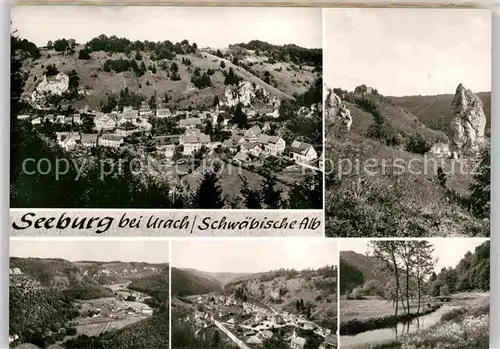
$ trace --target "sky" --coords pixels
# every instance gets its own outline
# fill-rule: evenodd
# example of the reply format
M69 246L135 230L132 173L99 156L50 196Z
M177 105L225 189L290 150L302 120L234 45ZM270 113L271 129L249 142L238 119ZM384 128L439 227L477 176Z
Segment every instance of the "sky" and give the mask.
M60 258L72 261L112 261L132 262L169 263L169 240L146 239L124 239L118 240L105 238L81 239L75 239L67 240L44 238L37 239L26 239L21 240L11 239L10 244L10 257L19 257Z
M73 38L79 43L84 43L101 34L125 37L133 41L139 40L180 42L185 39L197 43L198 47L222 48L232 44L251 41L257 39L280 45L293 43L300 46L311 48L321 48L321 8L294 8L196 7L96 6L42 6L17 6L12 8L12 29L18 29L21 37L26 38L39 46L45 46L49 40L54 41L59 38Z
M242 240L204 240L185 240L172 242L172 266L180 268L193 268L201 271L212 272L257 273L283 268L301 270L309 268L315 269L329 265L338 265L338 253L336 240L291 238L270 240L266 239Z
M363 84L374 87L382 94L388 96L453 94L459 83L476 92L491 91L491 11L483 9L393 9L326 9L323 16L324 34L324 81L330 87L340 87L347 90L352 90L357 86Z
M434 270L437 274L443 267L455 267L468 251L473 253L476 247L487 241L487 239L475 238L435 238L433 239L426 239L433 245L434 251L434 256L438 258L438 260ZM339 245L339 250L344 251L353 251L365 255L368 251L371 255L371 250L369 247L369 240L361 239L343 239Z

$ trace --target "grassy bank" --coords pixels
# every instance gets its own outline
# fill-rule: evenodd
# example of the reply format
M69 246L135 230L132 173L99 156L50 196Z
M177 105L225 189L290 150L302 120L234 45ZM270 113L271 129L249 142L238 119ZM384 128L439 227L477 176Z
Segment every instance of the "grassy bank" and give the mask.
M489 349L489 297L482 297L461 308L452 310L444 314L441 318L440 323L425 330L402 337L400 340L376 346L374 349L472 349Z
M376 318L362 319L364 320L353 319L346 322L340 324L340 335L355 335L367 331L390 327L396 326L399 322L406 322L420 316L426 315L435 311L441 307L441 304L431 305L431 308L425 310L420 312L416 312L408 314L390 315Z

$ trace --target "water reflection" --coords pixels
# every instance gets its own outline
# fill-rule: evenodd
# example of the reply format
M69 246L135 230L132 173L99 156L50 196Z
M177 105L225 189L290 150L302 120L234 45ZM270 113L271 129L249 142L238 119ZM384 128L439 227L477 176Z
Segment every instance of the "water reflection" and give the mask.
M398 325L391 328L387 328L369 331L351 336L342 336L340 339L340 348L355 348L361 346L365 346L369 347L372 345L379 344L397 339L409 333L415 332L419 330L425 329L439 322L443 314L455 308L459 308L458 306L444 305L434 312L414 319L410 321L398 323Z

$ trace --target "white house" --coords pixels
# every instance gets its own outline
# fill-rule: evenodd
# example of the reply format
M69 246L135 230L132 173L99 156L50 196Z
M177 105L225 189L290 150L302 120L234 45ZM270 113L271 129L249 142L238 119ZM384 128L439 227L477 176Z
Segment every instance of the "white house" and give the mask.
M429 151L429 153L437 157L450 157L451 152L450 149L449 145L446 143L437 143L433 145Z
M164 149L165 149L165 151L164 153L166 158L168 159L172 159L175 153L175 145L171 144L170 145L166 145Z
M24 114L20 115L18 115L17 118L19 120L25 120L30 118L30 115Z
M110 130L115 128L116 127L116 123L110 116L106 115L102 115L94 118L94 121L95 127L98 131L105 130Z
M261 134L258 139L258 143L263 145L264 147L264 153L267 155L279 156L280 155L284 152L286 146L286 142L281 137L275 136L270 136L263 134Z
M115 134L105 134L98 138L98 143L100 146L107 147L117 148L121 146L124 142L124 138L122 136Z
M156 117L161 118L168 118L172 116L170 109L166 108L161 108L156 110Z
M40 125L41 123L41 119L42 118L38 117L31 120L32 125Z
M71 151L75 149L77 145L77 144L81 139L80 135L78 134L69 134L61 137L61 141L59 143L59 145L66 151Z
M57 115L55 118L55 122L58 123L64 123L65 121L65 116L63 115Z
M302 337L296 335L295 331L295 329L291 338L290 347L292 349L302 349L305 347L306 343L306 339Z
M76 124L82 124L82 119L80 114L75 114L73 117L73 122Z
M310 144L294 140L292 143L291 148L291 157L297 162L303 163L307 163L317 159L318 155L313 146Z
M143 117L148 117L153 116L153 112L148 106L144 106L139 109L139 115Z
M184 147L183 151L183 155L192 155L196 151L200 150L204 146L208 147L210 143L210 136L203 133L197 129L191 130L193 131L188 131L180 138L180 142Z

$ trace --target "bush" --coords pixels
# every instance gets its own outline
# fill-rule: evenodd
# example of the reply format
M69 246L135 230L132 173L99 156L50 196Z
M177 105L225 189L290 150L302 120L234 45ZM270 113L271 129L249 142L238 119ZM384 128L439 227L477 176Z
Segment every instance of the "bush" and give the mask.
M83 60L87 60L91 59L91 57L89 53L84 49L83 49L79 51L79 55L78 58Z
M66 335L71 336L72 336L77 334L77 330L76 327L71 327L66 330Z
M428 152L430 150L431 146L420 133L416 133L418 134L411 135L406 146L406 151L418 154L424 154Z

